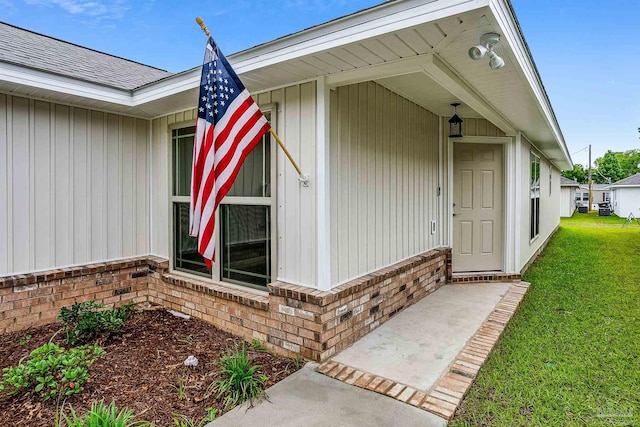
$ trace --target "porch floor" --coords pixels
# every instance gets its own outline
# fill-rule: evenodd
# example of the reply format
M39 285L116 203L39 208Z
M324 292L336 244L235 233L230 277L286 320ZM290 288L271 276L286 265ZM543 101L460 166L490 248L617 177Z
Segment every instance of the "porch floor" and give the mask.
M209 425L217 427L260 423L271 426L380 425L396 425L400 419L403 425L444 427L452 416L485 360L528 289L528 282L504 283L448 284L398 314L351 346L321 365L311 364L268 390L272 403L266 402L247 412L244 404Z
M527 283L477 283L472 285L448 284L402 312L351 346L320 366L319 371L339 380L395 398L434 413L447 419L451 417L474 378L527 289Z

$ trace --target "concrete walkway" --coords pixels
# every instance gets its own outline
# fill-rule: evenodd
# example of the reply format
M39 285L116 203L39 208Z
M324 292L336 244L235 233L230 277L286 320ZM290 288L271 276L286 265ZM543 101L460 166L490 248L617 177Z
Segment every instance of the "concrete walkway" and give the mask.
M247 411L245 406L234 409L209 426L240 426L257 424L265 426L445 426L472 380L527 290L527 284L493 283L476 283L445 286L400 313L319 367L312 363L269 389L271 403L267 402Z
M333 361L400 383L407 384L418 390L429 390L444 373L454 359L488 316L509 288L510 284L500 283L478 283L472 284L446 285L415 304L407 308L348 348L332 358Z
M248 411L246 405L233 409L206 427L268 426L288 427L363 426L443 427L447 424L444 419L428 412L382 395L349 385L316 372L318 365L310 362L300 370L267 390L271 402L264 402Z

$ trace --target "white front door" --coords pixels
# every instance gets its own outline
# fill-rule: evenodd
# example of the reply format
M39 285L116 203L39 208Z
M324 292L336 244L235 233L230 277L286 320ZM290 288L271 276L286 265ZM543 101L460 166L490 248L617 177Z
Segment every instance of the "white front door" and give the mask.
M504 188L503 173L503 146L499 144L454 143L453 182L453 222L452 267L454 272L503 271Z

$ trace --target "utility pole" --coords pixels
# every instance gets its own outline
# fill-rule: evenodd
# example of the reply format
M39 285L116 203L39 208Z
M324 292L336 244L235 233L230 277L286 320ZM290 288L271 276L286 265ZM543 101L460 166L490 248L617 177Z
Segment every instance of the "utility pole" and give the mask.
M589 144L589 207L588 211L591 212L591 205L593 202L593 182L591 179L591 144Z

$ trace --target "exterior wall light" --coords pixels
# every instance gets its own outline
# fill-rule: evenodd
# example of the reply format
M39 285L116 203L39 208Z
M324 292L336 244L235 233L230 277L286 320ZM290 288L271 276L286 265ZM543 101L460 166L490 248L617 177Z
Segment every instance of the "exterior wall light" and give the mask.
M479 45L471 47L468 52L470 58L474 60L478 60L483 58L486 54L490 59L489 64L492 69L499 69L505 66L504 60L493 51L493 47L500 41L500 35L495 33L488 33L481 36Z
M457 138L462 137L462 125L463 121L457 114L457 108L461 103L453 103L450 105L454 107L454 114L449 120L449 124L450 128L449 137L453 138Z

